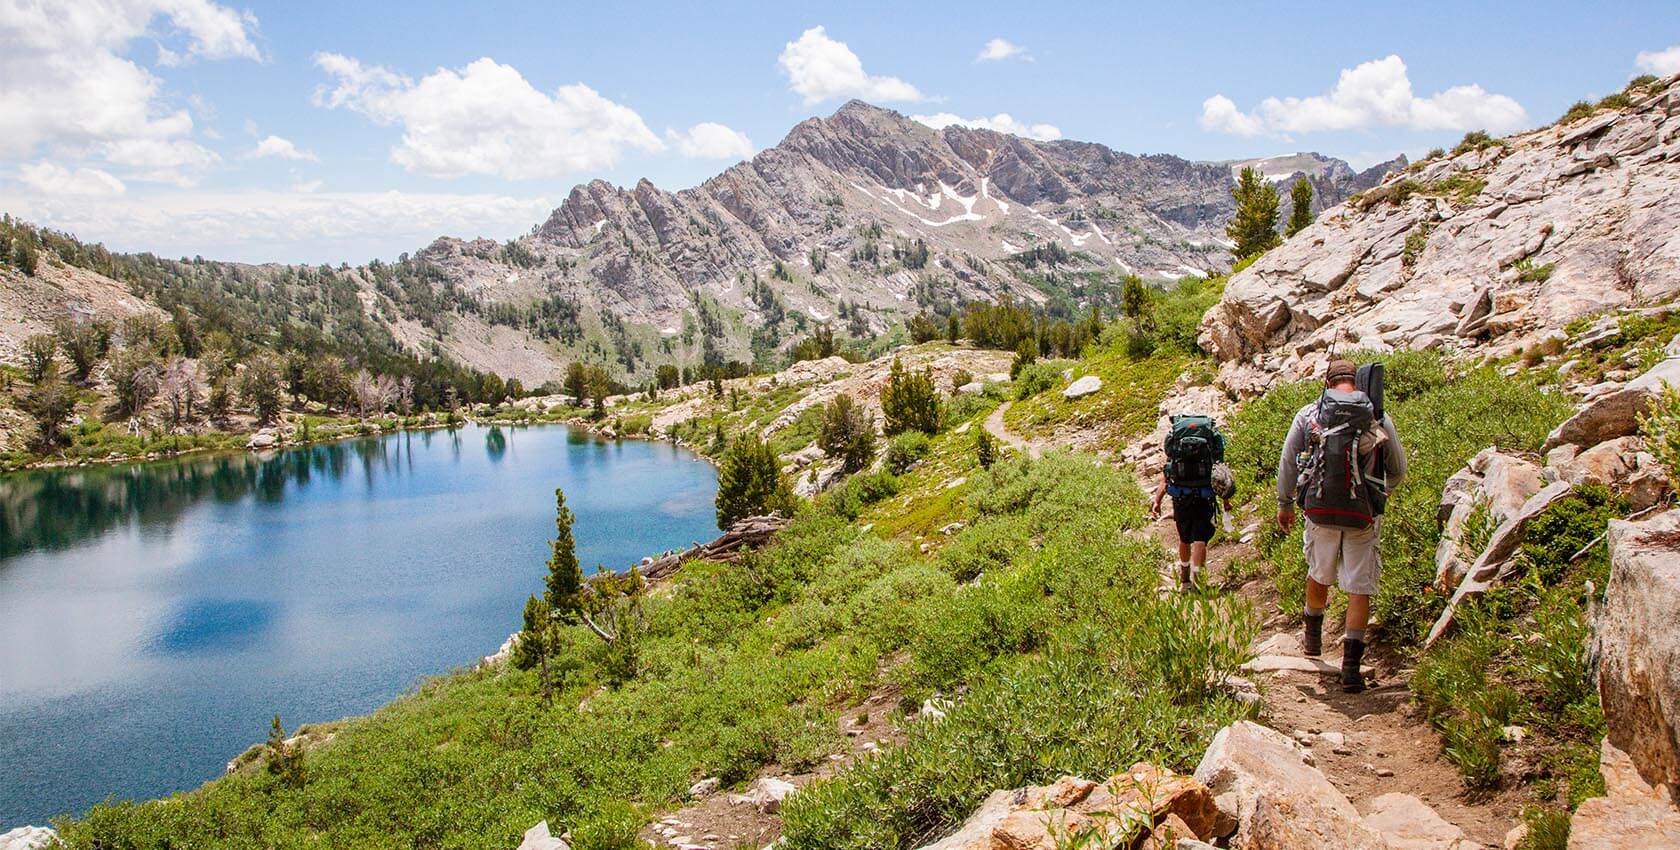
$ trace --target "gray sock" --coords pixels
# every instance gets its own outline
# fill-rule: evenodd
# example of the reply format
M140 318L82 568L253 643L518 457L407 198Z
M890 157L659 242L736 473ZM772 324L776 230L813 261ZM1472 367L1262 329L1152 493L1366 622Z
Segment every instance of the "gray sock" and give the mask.
M1304 606L1303 612L1306 617L1321 617L1324 613L1324 609L1315 609L1309 606Z
M1344 641L1358 641L1363 642L1365 638L1365 629L1347 629L1344 633Z

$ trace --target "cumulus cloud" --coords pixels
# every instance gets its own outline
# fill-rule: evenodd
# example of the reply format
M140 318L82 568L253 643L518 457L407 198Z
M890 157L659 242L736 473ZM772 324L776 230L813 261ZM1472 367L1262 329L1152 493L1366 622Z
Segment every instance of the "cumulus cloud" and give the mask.
M791 89L802 97L807 106L833 98L846 97L885 102L919 101L925 98L916 87L896 77L870 75L865 72L860 59L846 44L828 37L823 26L816 26L803 32L797 40L787 43L777 61L789 80Z
M1014 58L1028 61L1032 58L1025 48L1010 42L1002 38L993 38L988 41L977 56L975 61L999 61Z
M382 67L365 65L351 57L323 52L314 61L333 81L315 92L316 105L354 110L383 125L399 125L403 138L391 151L390 160L412 172L437 177L493 175L511 179L549 178L612 166L626 149L661 151L665 146L633 109L610 101L583 83L560 86L551 96L536 89L514 68L483 57L459 69L440 69L416 82Z
M18 170L18 179L32 191L48 195L87 197L109 197L123 194L127 189L120 180L105 171L91 168L69 168L47 161L41 161L36 163L23 165Z
M1642 72L1662 76L1669 76L1680 72L1680 45L1676 45L1660 51L1643 51L1636 55L1636 65Z
M913 115L914 120L935 129L953 125L992 130L1041 141L1050 141L1063 137L1059 127L1046 123L1028 124L1017 120L1007 113L1000 113L990 117L964 118L952 113L942 112L930 115Z
M1205 99L1200 123L1205 129L1248 136L1271 135L1380 127L1399 127L1418 130L1459 130L1484 129L1500 132L1518 129L1527 118L1524 108L1512 98L1488 92L1474 84L1455 86L1425 98L1414 94L1405 64L1397 54L1342 70L1338 82L1328 94L1306 97L1267 97L1254 112L1243 113L1223 94Z
M202 167L217 160L214 154L190 139L195 125L188 111L170 105L159 78L124 55L129 43L144 36L160 40L160 60L176 63L197 59L261 58L253 39L255 20L207 0L132 0L120 3L39 4L0 0L0 115L0 157L24 157L48 148L56 159L105 159L107 165L129 165L138 159L148 162L128 178L191 183L194 173L159 169ZM155 166L168 159L175 166Z
M667 130L667 139L685 157L704 159L744 159L752 156L755 149L750 139L745 135L723 124L712 122L702 122L682 132Z
M250 150L245 153L245 158L276 158L288 160L318 162L318 158L313 152L299 148L290 140L274 135L268 135L262 139Z
M0 208L39 224L75 233L81 238L103 242L114 250L149 251L165 256L204 256L237 261L322 263L361 262L374 257L390 258L428 243L441 234L509 239L524 233L553 208L547 198L518 198L495 194L408 193L404 192L354 193L310 191L319 185L300 184L287 191L133 193L117 197L69 196L53 190L8 181L0 184Z

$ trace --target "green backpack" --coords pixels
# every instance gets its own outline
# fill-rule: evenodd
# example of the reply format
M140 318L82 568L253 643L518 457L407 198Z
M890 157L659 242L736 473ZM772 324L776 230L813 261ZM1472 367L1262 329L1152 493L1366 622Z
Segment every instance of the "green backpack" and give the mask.
M1202 495L1212 495L1215 464L1223 461L1224 441L1213 418L1200 415L1179 415L1172 418L1170 431L1164 444L1167 460L1164 471L1169 486L1183 490L1208 491Z

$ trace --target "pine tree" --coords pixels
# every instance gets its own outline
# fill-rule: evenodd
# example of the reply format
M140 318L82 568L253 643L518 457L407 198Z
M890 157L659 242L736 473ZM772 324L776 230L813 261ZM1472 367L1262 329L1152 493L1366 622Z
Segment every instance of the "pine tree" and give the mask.
M1276 231L1279 201L1275 186L1265 179L1259 170L1253 167L1244 167L1232 192L1236 205L1236 213L1225 232L1236 244L1232 250L1234 256L1240 260L1269 250L1281 241Z
M1291 190L1292 211L1285 232L1286 237L1292 236L1312 223L1313 217L1311 210L1313 194L1312 184L1305 178L1297 181Z
M780 472L780 464L773 450L753 433L749 432L736 438L722 456L718 476L718 491L716 499L718 527L726 529L741 518L775 512L790 516L797 506L797 500Z
M997 443L990 433L983 428L975 430L976 435L975 440L976 457L977 461L982 468L988 469L995 463L997 456Z
M874 425L867 413L848 394L840 394L823 408L817 445L829 456L842 459L844 471L849 473L859 471L869 464L875 453L875 440Z
M563 489L555 490L556 504L556 537L551 543L551 556L547 563L548 572L545 578L544 601L561 621L576 623L583 578L581 567L575 553L575 541L572 530L575 517L566 504Z
M946 325L946 337L948 342L953 345L957 343L961 335L961 322L957 314L953 311L947 318Z
M302 748L288 741L279 715L275 714L272 720L270 733L265 744L266 765L267 771L286 787L296 789L304 786L306 779Z
M925 369L920 372L910 372L896 356L881 394L885 434L890 437L909 430L918 430L930 435L937 434L941 423L941 406L931 370Z

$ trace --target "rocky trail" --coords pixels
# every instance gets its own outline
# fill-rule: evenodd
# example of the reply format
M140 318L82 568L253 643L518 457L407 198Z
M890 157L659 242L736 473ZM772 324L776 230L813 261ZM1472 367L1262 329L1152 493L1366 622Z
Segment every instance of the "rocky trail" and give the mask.
M1366 656L1370 687L1361 694L1342 693L1339 681L1341 624L1326 620L1325 648L1319 665L1302 655L1298 620L1277 610L1276 592L1270 579L1245 568L1258 556L1252 544L1218 536L1209 550L1205 586L1249 600L1261 611L1274 611L1264 621L1245 670L1260 692L1259 722L1293 739L1308 752L1312 764L1364 815L1395 805L1394 793L1415 797L1439 815L1444 824L1431 824L1439 839L1416 847L1466 850L1474 844L1498 849L1519 819L1517 801L1501 795L1476 795L1465 787L1456 769L1442 757L1439 735L1415 712L1408 685L1413 669L1378 639ZM1152 529L1169 552L1178 545L1168 501ZM1176 577L1167 564L1161 572L1163 592L1175 592Z

